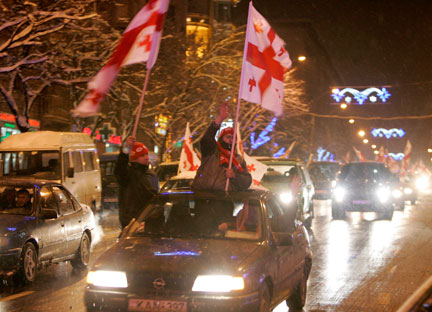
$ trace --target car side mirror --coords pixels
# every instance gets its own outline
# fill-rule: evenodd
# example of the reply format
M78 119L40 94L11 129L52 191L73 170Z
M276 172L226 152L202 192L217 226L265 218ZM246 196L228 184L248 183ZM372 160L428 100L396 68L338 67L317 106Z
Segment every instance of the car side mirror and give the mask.
M293 244L293 236L291 233L283 232L273 232L273 235L277 246L292 246Z
M42 209L40 214L42 219L55 219L57 218L57 214L56 210L50 209Z
M74 175L74 168L70 167L72 168L67 168L67 177L72 178Z

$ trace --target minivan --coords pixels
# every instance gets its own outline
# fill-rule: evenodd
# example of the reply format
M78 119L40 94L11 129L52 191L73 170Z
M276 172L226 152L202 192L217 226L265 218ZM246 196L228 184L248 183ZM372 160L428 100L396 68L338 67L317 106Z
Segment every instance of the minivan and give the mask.
M99 160L94 142L87 134L70 132L38 131L15 134L10 136L0 143L0 179L45 180L55 181L65 186L80 202L89 206L95 212L101 208L101 177L99 165Z

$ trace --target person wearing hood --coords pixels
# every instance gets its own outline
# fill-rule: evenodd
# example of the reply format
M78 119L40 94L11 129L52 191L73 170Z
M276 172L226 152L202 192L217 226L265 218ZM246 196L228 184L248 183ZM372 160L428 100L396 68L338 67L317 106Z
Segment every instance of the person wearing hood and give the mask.
M157 176L153 171L149 169L149 157L147 147L142 143L136 142L135 137L131 136L127 139L118 157L114 171L119 184L119 218L122 228L129 224L132 218L136 218L145 206L148 201L150 201L153 196L158 193L159 188L159 184Z
M217 141L215 141L215 136L223 120L229 116L227 102L221 104L220 109L220 113L216 120L210 124L200 142L201 155L202 155L201 165L198 169L194 180L192 184L192 189L197 190L225 190L227 178L229 179L229 191L236 191L248 189L252 182L252 178L247 168L245 161L239 155L235 154L233 158L231 170L228 168L230 157L231 149L233 142L234 128L224 128L220 133Z

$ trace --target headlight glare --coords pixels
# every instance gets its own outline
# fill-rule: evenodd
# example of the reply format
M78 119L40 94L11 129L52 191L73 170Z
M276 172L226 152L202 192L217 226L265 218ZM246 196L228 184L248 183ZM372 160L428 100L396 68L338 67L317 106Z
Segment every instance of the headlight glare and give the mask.
M377 196L381 203L383 203L387 202L391 194L389 188L385 187L379 187L376 192Z
M402 197L402 192L398 189L394 189L396 190L393 190L392 194L394 198L398 199Z
M290 203L293 199L293 197L291 193L292 192L284 192L279 195L280 200L284 203L286 204Z
M244 289L244 281L242 277L235 277L227 275L198 275L195 280L194 284L191 291L214 292L229 292L235 290L240 290Z
M124 288L128 287L127 278L125 272L115 271L104 271L90 271L87 276L87 283L96 286L105 287L120 288Z
M406 195L410 195L414 192L413 191L411 188L407 187L405 189L404 187L404 192Z
M344 198L346 193L345 189L339 186L340 187L336 187L333 192L334 192L334 197L336 201L341 202Z

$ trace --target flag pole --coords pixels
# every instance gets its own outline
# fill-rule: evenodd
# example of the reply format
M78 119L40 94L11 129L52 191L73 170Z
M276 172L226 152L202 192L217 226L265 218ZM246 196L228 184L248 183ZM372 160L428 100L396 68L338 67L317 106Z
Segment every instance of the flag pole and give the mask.
M238 116L239 116L241 96L242 92L243 78L243 72L245 64L247 52L248 34L248 29L250 21L251 9L252 5L252 1L250 1L249 4L248 16L246 30L244 49L243 56L242 67L241 71L240 84L237 101L236 112L234 124L233 145L232 143L228 169L232 169L232 163L235 150L234 147L236 143L237 137ZM226 182L225 191L228 191L229 185L229 178L227 178Z
M149 76L150 76L151 68L147 68L149 69L147 70L144 83L142 93L141 93L139 105L137 113L133 130L132 135L132 136L136 137L136 133L140 117L144 100L146 90L148 82Z

